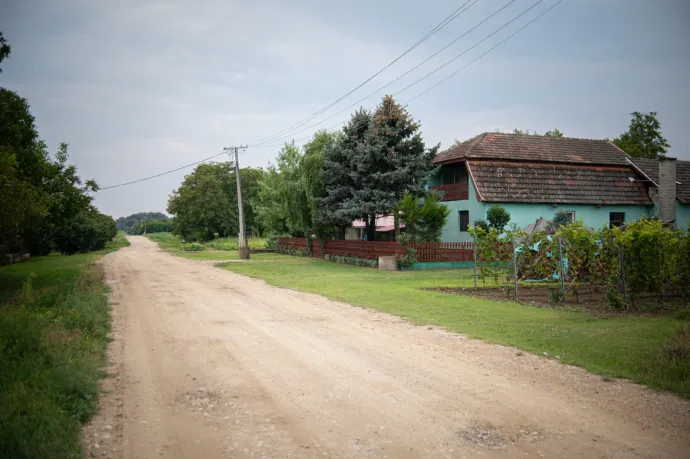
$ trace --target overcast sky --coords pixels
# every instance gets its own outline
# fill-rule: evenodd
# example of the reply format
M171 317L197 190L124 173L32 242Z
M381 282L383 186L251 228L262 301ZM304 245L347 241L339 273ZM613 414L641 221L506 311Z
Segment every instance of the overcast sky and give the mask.
M249 144L291 126L342 95L386 65L466 1L352 0L343 3L324 0L245 1L191 0L105 2L89 0L0 0L0 28L12 47L12 56L1 65L0 85L15 90L29 101L42 137L54 151L61 140L69 143L71 159L85 178L94 178L104 187L156 174L211 156L227 145ZM567 0L501 46L409 105L410 113L421 122L426 143L447 145L485 131L523 129L542 131L557 127L570 137L601 138L617 136L627 128L631 111L658 111L673 156L690 160L690 72L690 2L682 0ZM417 64L503 6L511 0L481 0L438 33L335 108L308 124L315 123L362 98ZM102 211L117 217L140 211L165 211L168 196L192 168L151 180L97 193L96 203ZM510 6L414 72L361 104L372 107L384 93L395 93L479 41L537 1L515 0ZM466 64L558 1L544 0L518 20L442 70L395 97L403 103ZM242 166L266 166L279 149L280 140L267 147L249 149L240 159ZM349 110L319 125L327 129L348 118ZM300 139L318 128L293 135Z

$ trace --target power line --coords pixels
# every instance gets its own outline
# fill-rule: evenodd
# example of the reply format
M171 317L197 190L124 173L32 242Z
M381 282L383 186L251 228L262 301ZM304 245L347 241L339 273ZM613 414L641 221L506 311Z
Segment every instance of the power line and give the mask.
M328 117L303 129L297 131L291 134L292 135L304 132L348 110L389 86L408 74L471 32L512 4L515 0L511 1L476 25L431 56L418 64L400 76L370 94ZM454 57L445 63L394 94L397 95L403 92L447 66L502 30L528 12L544 0L538 0L537 2L503 25L481 40ZM286 138L284 135L265 142L259 142L250 146L258 146L263 143L270 142Z
M162 173L147 177L115 185L99 188L99 191L116 188L148 180L162 176L205 162L225 154L225 152L222 152L212 156L190 164L176 168Z
M406 106L411 102L425 94L459 73L516 35L560 4L564 0L558 0L555 4L550 7L523 26L471 61L467 64L407 101L404 105ZM132 181L106 187L100 188L99 191L120 187L152 179L178 171L210 160L226 153L222 152L215 155L187 165L155 175ZM539 1L512 20L505 24L500 28L473 46L468 51L480 44L533 8L544 0ZM416 84L460 57L460 54L449 61L402 90L395 94L398 94ZM328 132L346 123L345 121L327 129ZM272 145L252 145L255 147L275 147ZM312 136L310 135L296 140L308 139Z
M283 130L271 135L258 140L253 144L257 144L275 140L275 136L281 136L290 131L303 125L312 120L332 107L359 89L389 68L424 42L478 2L480 0L476 0L466 8L461 9L473 0L468 0L425 35L414 44L388 64L354 88L334 101L303 120Z
M414 100L430 91L454 76L478 60L498 47L523 30L553 9L564 0L558 0L556 3L540 14L531 20L526 24L507 37L505 38L470 62L456 71L452 73L406 102L405 105L407 105Z
M420 93L416 95L403 104L405 106L433 89L459 73L519 33L560 4L564 0L558 0L556 3L534 18L514 32L462 67ZM395 93L396 95L411 87L432 74L441 69L481 43L521 16L528 11L533 8L543 0L540 0L511 21L505 24L499 29L467 50L418 80L402 90ZM325 130L330 131L344 124L345 121L332 127ZM276 147L281 145L258 145L255 147ZM295 140L302 140L310 138L310 135ZM317 123L309 127L313 127L321 123ZM322 122L332 118L332 117L322 120ZM297 133L304 132L299 130Z
M285 133L310 121L341 101L359 89L367 83L386 70L398 61L462 14L479 1L477 0L473 3L463 10L465 6L473 0L467 0L464 4L459 7L404 52L373 75L347 93L309 117L294 125L277 133L259 140L255 143L263 143L269 139L271 141L279 139L274 137ZM221 153L211 157L159 174L128 182L101 188L99 190L105 190L133 184L162 176L196 165L214 158L223 154Z

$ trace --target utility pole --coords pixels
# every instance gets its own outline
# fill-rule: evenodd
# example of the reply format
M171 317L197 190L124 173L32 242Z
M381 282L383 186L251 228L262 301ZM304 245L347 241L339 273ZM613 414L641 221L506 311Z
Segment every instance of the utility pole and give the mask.
M232 158L232 154L234 151L234 159L236 175L237 194L239 219L239 233L238 237L239 241L238 245L239 247L239 259L249 259L250 255L246 235L244 211L242 192L238 153L239 149L246 149L248 146L241 146L225 147L224 150Z

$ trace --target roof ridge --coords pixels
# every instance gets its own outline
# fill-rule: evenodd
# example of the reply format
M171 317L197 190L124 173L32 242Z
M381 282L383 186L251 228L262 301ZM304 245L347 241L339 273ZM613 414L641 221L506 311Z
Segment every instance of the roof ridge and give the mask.
M525 134L527 133L518 134L511 132L504 132L486 131L479 135L484 135L488 134L508 136L523 137L546 138L553 140L561 141L568 140L580 140L602 142L607 142L615 145L611 140L607 138L601 139L578 137L570 137L564 135L560 137L554 136L547 136L543 134Z

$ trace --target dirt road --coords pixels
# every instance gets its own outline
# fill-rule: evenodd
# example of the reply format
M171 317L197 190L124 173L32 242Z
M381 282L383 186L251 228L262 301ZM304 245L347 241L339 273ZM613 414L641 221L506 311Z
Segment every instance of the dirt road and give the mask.
M675 458L690 457L690 402L670 395L656 393L624 381L604 382L601 378L556 362L427 327L413 326L397 318L335 302L317 296L281 289L203 263L172 257L143 237L131 237L132 245L103 259L113 291L115 329L111 352L113 378L107 381L101 412L84 433L88 457L143 458L164 457L206 459L225 457L248 458L441 458L502 457Z

